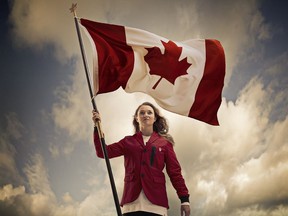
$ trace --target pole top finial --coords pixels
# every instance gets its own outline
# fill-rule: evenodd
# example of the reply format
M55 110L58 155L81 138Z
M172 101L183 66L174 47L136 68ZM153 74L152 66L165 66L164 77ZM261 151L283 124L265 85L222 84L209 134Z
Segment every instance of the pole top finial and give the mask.
M76 13L77 3L72 3L72 5L70 9L69 9L72 14L73 12L74 16L75 17L76 17Z

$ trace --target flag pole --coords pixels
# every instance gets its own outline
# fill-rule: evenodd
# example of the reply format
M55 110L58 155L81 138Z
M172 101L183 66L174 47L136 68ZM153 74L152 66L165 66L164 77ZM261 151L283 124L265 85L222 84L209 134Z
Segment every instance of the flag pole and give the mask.
M114 200L117 213L118 216L122 216L118 197L114 179L109 159L106 147L105 141L104 134L102 131L101 124L100 120L97 120L95 129L96 129L99 136L100 137L101 145L103 151L104 157L106 164L109 177ZM93 108L94 110L98 112L98 110L94 98L93 94L90 80L88 67L83 44L78 22L76 13L77 3L73 3L71 8L70 9L74 16L74 18L77 34L79 41L82 57L84 65L86 78Z

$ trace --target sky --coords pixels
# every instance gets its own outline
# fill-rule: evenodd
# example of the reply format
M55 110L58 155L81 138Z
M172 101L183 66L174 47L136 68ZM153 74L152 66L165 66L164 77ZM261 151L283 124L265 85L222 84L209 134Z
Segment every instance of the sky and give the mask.
M218 39L224 47L226 59L226 73L221 105L218 114L220 126L212 126L196 120L168 112L159 108L169 122L170 132L176 143L174 147L190 194L191 216L281 216L288 215L288 108L287 44L288 28L287 1L257 0L152 0L78 0L77 16L101 22L123 25L143 29L176 41L200 38L209 38ZM0 163L0 214L10 216L88 216L93 215L112 216L116 214L111 188L104 161L96 157L92 138L93 126L91 113L92 109L73 17L69 10L74 1L65 0L0 0ZM129 94L120 89L114 92L96 96L96 103L102 118L102 125L105 135L106 143L113 143L128 135L133 133L132 117L137 106L145 101L155 102L152 98L141 93ZM124 169L122 158L110 160L117 190L120 199L122 194ZM179 215L180 203L168 177L166 181L170 206L169 215L174 216ZM92 69L92 51L88 41L83 33L83 40L89 66Z

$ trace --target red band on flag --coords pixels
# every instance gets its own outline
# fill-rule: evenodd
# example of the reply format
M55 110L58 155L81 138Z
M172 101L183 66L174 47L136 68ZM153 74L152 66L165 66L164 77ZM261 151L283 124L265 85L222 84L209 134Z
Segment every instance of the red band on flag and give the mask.
M222 99L222 95L221 95L224 84L225 68L225 58L224 51L219 41L215 40L205 40L206 52L206 59L204 73L196 92L195 100L189 114L190 117L206 122L212 125L219 125L217 117L217 112L221 104Z
M131 46L127 45L126 41L125 30L123 26L113 25L112 24L108 25L103 23L95 22L84 19L81 19L81 24L85 26L96 46L98 58L98 71L99 89L97 94L109 92L117 90L120 86L124 89L129 78L132 72L134 64L134 54Z

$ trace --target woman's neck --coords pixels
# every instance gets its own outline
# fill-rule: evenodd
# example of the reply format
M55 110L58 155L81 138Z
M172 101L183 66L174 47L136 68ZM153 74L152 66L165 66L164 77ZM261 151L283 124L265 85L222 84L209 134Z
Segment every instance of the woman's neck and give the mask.
M153 128L140 128L140 130L142 134L142 135L147 136L151 136L153 132Z

